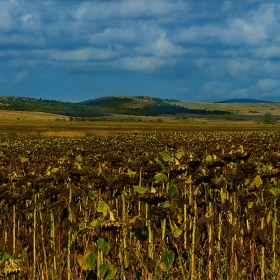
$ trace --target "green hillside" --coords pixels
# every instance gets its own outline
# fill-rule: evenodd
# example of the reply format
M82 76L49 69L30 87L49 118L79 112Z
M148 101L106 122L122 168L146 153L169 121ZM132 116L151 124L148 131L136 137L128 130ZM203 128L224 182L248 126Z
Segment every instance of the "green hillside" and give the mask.
M61 115L76 117L91 117L104 116L105 114L98 107L94 106L90 106L90 107L77 103L66 102L62 102L54 100L49 100L29 98L17 97L12 97L0 96L0 109L3 110L27 111L40 112L51 113Z
M151 116L169 115L184 114L197 114L201 115L212 114L229 114L228 111L213 110L211 111L203 109L190 109L184 106L176 105L177 100L165 99L147 96L134 96L132 97L107 97L90 100L81 103L79 103L90 107L92 106L100 108L101 111L108 114L124 114L128 115Z
M79 103L63 102L53 100L36 99L32 98L16 97L0 96L0 110L30 111L39 112L43 112L75 117L102 117L114 114L119 114L141 116L156 116L165 115L188 114L207 115L211 114L216 115L229 114L229 111L198 109L190 109L184 106L176 105L176 100L164 99L153 97L140 96L126 97L122 96L118 97L113 96L84 101Z

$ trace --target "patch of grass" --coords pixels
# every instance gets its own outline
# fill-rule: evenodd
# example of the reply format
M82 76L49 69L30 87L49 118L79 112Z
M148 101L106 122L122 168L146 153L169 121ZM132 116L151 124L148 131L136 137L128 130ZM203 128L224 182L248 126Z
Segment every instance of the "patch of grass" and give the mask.
M9 132L8 135L8 137L17 137L17 134L14 132Z
M94 136L94 134L90 132L89 132L85 134L86 137L90 137Z
M266 124L272 124L276 123L276 120L274 116L269 112L267 114L266 112L264 116L263 117L263 122Z

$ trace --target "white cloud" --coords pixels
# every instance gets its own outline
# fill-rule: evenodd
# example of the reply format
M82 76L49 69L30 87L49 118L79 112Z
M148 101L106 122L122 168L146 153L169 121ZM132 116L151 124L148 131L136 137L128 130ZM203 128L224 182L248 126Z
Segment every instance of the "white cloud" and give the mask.
M263 47L258 48L253 51L254 56L257 58L262 58L266 59L275 58L279 58L280 56L280 48L279 46L275 44L276 45L267 45Z
M185 52L184 48L177 46L170 42L165 33L162 33L158 39L154 44L154 53L156 56L163 57L174 57L183 55Z
M264 78L266 79L259 79L257 83L250 86L249 87L241 88L233 90L232 95L236 98L245 98L266 99L272 101L276 100L279 98L280 90L280 80L273 79L269 78Z
M188 60L194 64L196 68L195 71L199 73L202 77L206 77L212 79L220 79L225 78L238 79L237 82L239 83L246 80L251 79L259 79L264 76L268 76L275 79L280 78L280 61L276 60L265 60L261 58L256 58L249 55L246 58L246 53L242 53L238 54L233 52L231 58L229 53L226 57L221 56L219 57L212 57L202 54L200 58L191 58Z
M189 5L184 1L153 0L136 0L132 1L113 1L109 2L105 1L95 2L83 2L78 5L77 9L72 11L74 17L78 20L82 21L105 20L110 20L122 18L122 19L127 18L154 17L169 15L170 13L187 11Z
M162 67L170 66L175 63L172 59L170 60L160 58L143 56L136 56L138 57L130 58L126 58L120 59L114 62L114 65L116 69L120 69L133 71L137 71L145 73L152 73L158 69Z
M166 33L164 28L159 25L159 17L167 16L171 13L183 13L188 7L185 1L151 0L137 0L133 1L113 1L109 2L101 1L92 2L84 1L76 3L65 4L53 1L41 2L31 5L29 1L22 1L14 11L10 4L9 9L2 8L3 18L7 18L6 30L15 30L12 34L1 33L1 22L0 26L0 56L11 59L11 65L22 68L24 61L30 65L29 61L41 60L40 64L63 67L65 62L65 69L69 69L69 62L73 70L77 64L77 70L81 68L81 63L86 63L84 69L95 68L100 64L93 65L94 61L103 63L104 67L109 69L121 69L151 73L164 66L174 64L174 57L182 56L185 52L184 48L173 43ZM10 51L1 50L1 45L9 45ZM18 25L12 25L12 19L17 21ZM3 12L7 10L7 15Z
M225 25L210 24L203 26L192 26L188 28L183 28L179 34L179 40L184 43L197 43L204 46L221 44L225 45L229 45L229 47L236 46L253 46L263 44L269 37L265 31L262 26L253 24L244 19L237 18L231 20Z
M59 62L70 61L75 62L75 61L79 62L95 60L105 60L115 57L114 52L108 49L86 48L82 48L78 49L69 51L67 50L62 51L56 50L49 50L43 54L47 54L46 55L48 59L54 59L54 60Z
M241 58L237 59L232 59L226 60L225 66L226 65L225 69L232 77L247 78L250 76L258 75L259 73L260 61L254 60L252 59Z
M26 70L19 72L15 72L14 75L13 82L16 83L20 83L28 77L29 73L29 71L27 70Z
M230 0L228 0L224 1L224 3L222 5L222 11L227 11L231 9L232 8L232 4Z
M179 80L183 77L201 79L200 85L203 84L200 99L207 98L225 99L226 95L231 96L251 95L255 92L261 94L276 94L280 77L280 33L280 4L262 1L238 1L230 0L215 2L174 0L64 1L0 1L0 57L15 72L14 81L20 82L29 77L33 70L43 66L57 68L66 73L83 71L100 72L110 72L127 71L151 74L164 73L165 77L172 79L177 75ZM190 86L177 88L176 93L195 92ZM242 86L243 81L251 81L251 86ZM185 81L172 85L189 84ZM230 83L212 81L227 81L232 79Z
M227 44L231 44L238 45L245 44L249 46L253 46L261 44L263 44L269 37L265 31L263 26L261 25L257 22L252 22L246 19L244 19L236 18L231 21L228 26L228 29L221 33L221 37L219 39L222 43Z
M228 99L241 98L249 98L269 100L271 101L275 100L279 97L280 91L280 78L279 80L267 78L265 79L261 79L257 81L257 82L246 87L239 87L235 88L231 83L226 83L213 81L207 82L202 86L200 94L197 96L197 100L202 100L219 101Z
M273 79L267 78L265 79L260 79L258 82L257 86L260 90L264 92L269 91L270 91L280 88L280 80Z
M175 92L180 94L189 93L187 92L192 92L192 89L189 87L180 87L178 88L177 88Z
M231 16L220 22L212 23L207 23L203 25L193 25L189 27L185 27L178 29L177 33L179 41L186 43L195 43L206 46L208 45L219 44L227 45L230 47L237 46L242 47L259 46L265 44L270 40L273 40L275 35L278 34L279 26L279 13L280 5L272 4L262 4L259 9L245 12L236 16ZM231 3L227 1L223 4L227 6Z
M27 14L19 18L23 21L24 22L30 21L33 17L32 14Z
M254 95L250 94L251 88L247 89L248 88L240 88L233 90L233 92L231 94L231 98L252 98L253 95L255 99L256 97L256 95Z
M11 30L11 29L15 27L13 19L9 8L9 6L7 10L7 8L4 2L0 3L0 16L1 20L0 21L0 32L7 32Z
M142 42L141 41L141 45L135 47L135 51L138 52L143 55L164 58L174 58L182 56L186 51L183 47L176 45L172 42L170 40L167 36L165 32L163 32L160 30L154 30L154 38L148 37L150 38L146 38L146 41Z
M87 39L89 44L103 46L107 44L117 44L115 43L124 44L135 44L133 45L144 43L143 41L146 41L148 36L145 33L144 26L136 24L133 22L130 24L120 24L117 26L113 26L109 25L103 30L99 30L91 32L87 35Z
M234 97L235 98L247 98L262 99L266 99L266 94L261 92L257 86L255 85L254 85L247 88L243 88L237 89L232 92L232 94ZM270 95L271 97L271 92Z
M232 85L229 83L221 83L214 81L209 81L211 82L207 82L202 86L201 91L197 96L197 101L201 100L205 100L220 101L228 98L228 96L230 96L232 89Z

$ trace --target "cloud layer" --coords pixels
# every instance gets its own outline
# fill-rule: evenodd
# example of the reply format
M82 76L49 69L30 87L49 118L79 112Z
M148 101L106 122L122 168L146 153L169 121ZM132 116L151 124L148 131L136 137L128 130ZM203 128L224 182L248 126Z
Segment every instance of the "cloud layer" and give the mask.
M165 97L179 97L177 99L215 101L221 99L240 97L262 98L280 101L280 59L280 4L276 1L194 1L172 0L92 1L58 1L13 0L0 2L0 82L4 91L19 94L19 84L25 84L21 89L23 94L36 94L32 87L37 89L39 83L46 88L46 95L52 98L50 86L46 87L47 81L53 82L53 91L59 93L60 87L55 88L59 78L66 86L78 80L72 76L81 75L81 89L88 94L93 91L98 95L114 94L128 91L132 94L143 94L147 93ZM109 83L118 84L117 80L134 76L128 83L128 87L119 85L114 89ZM139 83L140 77L147 86L139 85L140 91L131 89L130 83ZM62 99L74 99L64 96L61 91ZM89 81L98 81L99 87L94 83Z

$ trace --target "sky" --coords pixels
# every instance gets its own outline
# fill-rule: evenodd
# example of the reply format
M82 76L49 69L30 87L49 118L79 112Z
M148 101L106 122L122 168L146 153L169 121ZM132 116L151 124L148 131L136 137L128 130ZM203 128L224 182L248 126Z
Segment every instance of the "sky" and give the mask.
M211 102L237 98L250 98L274 101L280 101L280 1L252 0L121 0L93 0L89 1L59 0L48 1L40 0L0 0L0 95L17 96L74 102L78 102L108 96L129 96L142 95L187 101L200 101Z

